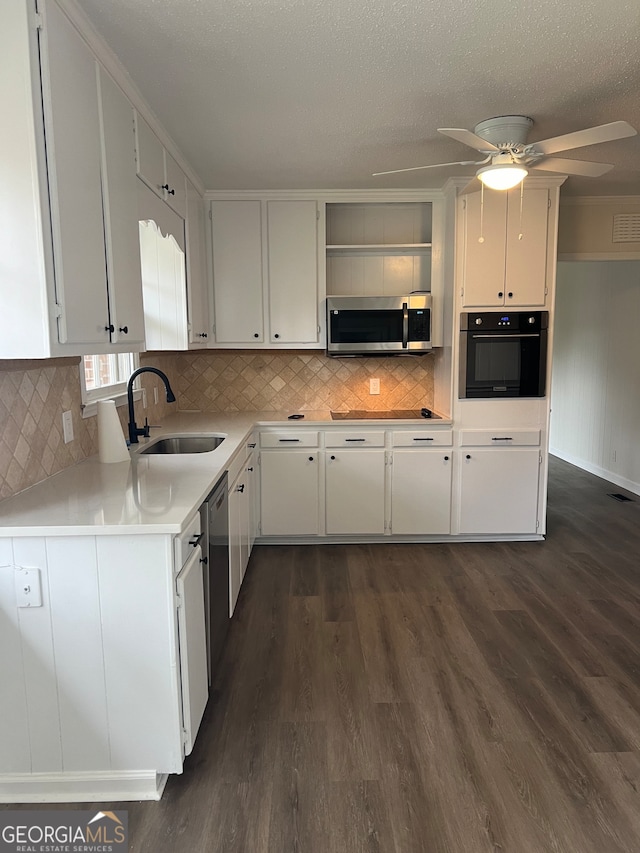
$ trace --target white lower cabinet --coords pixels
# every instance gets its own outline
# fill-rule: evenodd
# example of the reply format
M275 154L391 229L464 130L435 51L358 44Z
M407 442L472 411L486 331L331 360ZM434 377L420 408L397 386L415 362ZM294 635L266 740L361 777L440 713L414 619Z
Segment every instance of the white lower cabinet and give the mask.
M326 497L326 534L385 534L385 449L350 449L332 448L325 450Z
M203 576L203 560L201 550L198 546L176 578L176 587L178 606L178 629L182 698L183 722L185 734L185 755L189 755L192 750L208 699L208 679Z
M202 562L197 519L177 537L168 534L26 537L0 540L0 644L13 653L0 655L0 715L3 721L0 731L0 802L67 802L158 799L169 773L182 773L185 755L192 749L208 696ZM23 565L32 569L31 582L42 592L28 608L17 598L16 589Z
M319 531L319 453L317 447L310 446L304 449L284 449L262 450L260 458L261 509L261 532L263 536L280 535L317 535Z
M397 449L393 451L391 474L391 534L449 534L451 527L452 451L446 448L436 449Z
M540 465L540 448L489 448L467 447L460 450L460 481L459 534L535 534L538 530L538 492Z
M254 481L251 477L249 457L243 463L239 474L229 488L229 526L230 616L233 614L250 555L250 543L252 495L250 489Z
M259 475L257 463L257 437L255 433L251 433L229 465L228 474L229 558L229 616L233 614L255 540L259 521Z

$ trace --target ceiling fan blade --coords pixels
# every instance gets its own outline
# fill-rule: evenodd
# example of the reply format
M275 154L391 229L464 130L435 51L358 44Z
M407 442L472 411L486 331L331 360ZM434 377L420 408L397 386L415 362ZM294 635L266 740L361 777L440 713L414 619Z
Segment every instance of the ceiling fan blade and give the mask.
M481 152L498 152L500 149L492 143L485 140L481 137L466 129L452 128L437 128L438 132L464 144Z
M636 135L637 131L625 121L617 121L544 140L532 144L533 149L537 152L548 154L615 140Z
M391 170L377 173L373 173L373 176L377 176L391 174L434 168L441 168L460 165L462 166L479 165L486 161L455 161L457 162L435 164L425 165L426 166L412 167L403 169Z
M614 168L613 165L609 164L563 158L554 158L546 158L539 162L530 165L529 168L540 170L590 177L599 177Z

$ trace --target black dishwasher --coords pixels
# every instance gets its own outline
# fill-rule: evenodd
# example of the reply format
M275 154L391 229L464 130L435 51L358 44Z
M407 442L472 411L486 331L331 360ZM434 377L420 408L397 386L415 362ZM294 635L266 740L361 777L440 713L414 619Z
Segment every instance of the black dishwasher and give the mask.
M205 602L205 617L207 640L207 657L209 684L211 685L215 666L218 660L224 644L229 624L229 553L228 524L228 479L226 471L201 507L201 521L205 542L203 549L206 558L204 578Z

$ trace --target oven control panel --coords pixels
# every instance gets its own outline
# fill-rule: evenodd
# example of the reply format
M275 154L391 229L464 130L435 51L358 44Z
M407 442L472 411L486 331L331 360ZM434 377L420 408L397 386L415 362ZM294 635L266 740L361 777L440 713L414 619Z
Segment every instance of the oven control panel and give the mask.
M536 333L548 327L548 311L533 311L531 312L462 312L460 320L460 331L466 331L481 330L485 332L494 332Z

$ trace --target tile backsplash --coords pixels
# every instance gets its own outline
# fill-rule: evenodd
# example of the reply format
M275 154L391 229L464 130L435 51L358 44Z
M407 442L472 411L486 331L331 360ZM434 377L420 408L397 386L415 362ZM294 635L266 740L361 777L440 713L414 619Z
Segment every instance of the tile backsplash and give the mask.
M96 417L83 418L81 414L81 397L78 358L60 358L44 360L32 360L0 361L0 499L8 497L98 452ZM158 381L156 377L142 376L143 386L148 388L149 408L143 412L140 402L136 403L136 420L142 424L146 415L151 423L159 423L170 410L161 388L158 405L154 405L151 389ZM141 363L160 367L169 377L173 387L177 388L173 354L141 354ZM63 411L72 411L74 440L67 444L63 441L62 416ZM125 432L128 419L126 405L117 409Z
M229 411L289 410L294 411L356 409L379 410L417 408L433 404L433 354L421 357L385 358L329 358L321 351L226 350L180 353L176 355L180 409L192 409L216 412ZM369 395L369 378L380 378L380 395Z
M167 374L178 399L177 404L166 404L163 386L159 386L159 404L153 404L153 387L158 385L158 378L149 374L142 377L142 385L147 388L148 409L143 410L140 402L136 403L136 421L142 424L146 415L151 423L159 423L175 410L230 411L307 411L323 409L361 409L376 410L416 408L433 404L433 355L419 358L374 358L332 359L318 351L225 350L178 353L145 353L140 356L141 363L158 367ZM0 361L0 499L8 497L98 452L96 417L82 418L78 357L30 361ZM72 411L74 440L68 444L63 442L62 415L63 411ZM380 395L369 395L369 378L380 379ZM126 436L127 417L126 406L117 410Z

